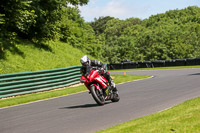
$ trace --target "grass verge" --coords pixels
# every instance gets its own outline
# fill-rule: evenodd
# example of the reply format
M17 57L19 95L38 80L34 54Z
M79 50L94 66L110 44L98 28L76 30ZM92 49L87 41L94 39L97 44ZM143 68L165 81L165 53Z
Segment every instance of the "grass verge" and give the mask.
M200 97L186 101L183 103L161 112L150 115L140 118L127 122L114 126L105 130L100 131L97 133L167 133L171 132L182 133L195 133L200 132L200 112L199 114L200 106Z
M80 65L80 59L85 53L80 50L77 49L66 43L60 42L49 42L49 44L44 46L36 46L32 43L28 41L22 41L16 45L20 52L21 50L21 54L14 54L10 51L6 51L6 59L0 59L0 74L14 73L21 72L28 72L32 71L45 70L58 68L62 68L76 65ZM93 57L89 56L91 59L95 59Z
M53 90L44 92L41 92L29 94L13 97L12 97L5 99L0 99L0 108L10 106L32 102L45 99L57 97L67 95L84 91L88 90L87 89L84 85L80 85L80 86L64 88L62 89ZM150 77L149 75L111 75L114 77L114 81L116 84L126 82Z

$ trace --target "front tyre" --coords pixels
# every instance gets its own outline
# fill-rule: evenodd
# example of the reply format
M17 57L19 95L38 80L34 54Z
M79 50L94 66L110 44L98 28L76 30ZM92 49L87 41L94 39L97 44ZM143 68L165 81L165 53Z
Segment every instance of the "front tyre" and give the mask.
M96 89L96 87L95 86L91 86L90 89L92 96L96 102L96 103L100 105L104 105L105 101L105 99L101 90Z

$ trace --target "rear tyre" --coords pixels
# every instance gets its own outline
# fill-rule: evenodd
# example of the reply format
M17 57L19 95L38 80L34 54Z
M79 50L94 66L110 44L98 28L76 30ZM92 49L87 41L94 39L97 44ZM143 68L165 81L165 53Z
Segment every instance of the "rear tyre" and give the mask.
M93 99L95 100L97 104L102 105L104 105L105 101L105 99L101 90L96 89L96 87L95 86L91 86L90 89Z
M112 93L113 97L111 100L113 102L117 102L121 99L120 98L117 90L115 93L114 91L113 95Z

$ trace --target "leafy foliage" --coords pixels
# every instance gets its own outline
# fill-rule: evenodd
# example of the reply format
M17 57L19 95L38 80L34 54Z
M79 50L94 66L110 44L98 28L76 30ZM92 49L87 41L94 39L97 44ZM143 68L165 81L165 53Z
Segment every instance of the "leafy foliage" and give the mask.
M114 19L114 17L107 16L105 17L101 17L97 18L99 19L95 18L93 23L92 21L90 24L95 31L95 34L98 35L104 33L104 31L106 28L106 23L110 20Z
M129 59L132 61L155 60L164 60L180 58L189 58L200 57L200 8L196 6L192 6L181 10L171 10L161 14L151 16L147 19L142 20L138 18L129 18L125 20L121 20L110 16L95 18L93 22L87 23L81 16L78 7L87 4L89 0L0 0L0 54L1 52L0 59L6 59L6 50L24 57L24 53L18 47L16 42L20 38L34 42L37 47L48 50L48 42L52 40L60 40L67 43L76 48L80 49L85 53L93 56L106 62L119 62L125 59Z
M18 37L32 41L37 44L41 44L47 41L60 39L61 33L60 24L62 16L66 13L64 9L64 8L68 8L70 4L75 6L87 4L88 0L1 0L0 3L0 9L1 7L0 14L0 51L1 53L0 58L5 58L5 52L6 50L13 51L15 52L19 50L16 46L16 42ZM79 14L73 10L74 14ZM69 18L72 19L74 18Z
M112 62L119 62L127 58L133 61L152 60L159 60L190 58L200 57L199 51L200 47L200 8L195 6L180 10L170 10L165 13L151 16L149 19L141 20L137 18L130 18L126 20L121 20L113 18L108 20L109 17L105 17L105 23L101 23L104 18L95 19L95 22L91 22L92 27L93 27L97 37L104 37L104 46L105 52L103 55L105 61ZM100 33L99 27L105 27ZM102 24L95 28L94 24Z

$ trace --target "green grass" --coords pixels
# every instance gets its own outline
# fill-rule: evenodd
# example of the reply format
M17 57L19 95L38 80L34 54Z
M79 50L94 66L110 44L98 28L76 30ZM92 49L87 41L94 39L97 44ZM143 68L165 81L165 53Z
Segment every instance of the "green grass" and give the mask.
M121 83L123 83L129 81L137 80L147 78L151 76L147 75L124 75L117 74L113 75L114 77L114 81L116 84Z
M79 92L86 91L87 89L84 85L80 85L82 86L71 87L60 89L43 92L40 92L31 94L23 95L15 97L13 97L5 99L0 99L0 108L10 106L26 103L41 100L51 98L62 96ZM145 75L113 75L114 79L114 81L116 84L124 82L126 82L138 79L147 78L151 76Z
M35 93L29 94L13 97L8 98L4 99L0 99L0 108L10 106L26 103L30 102L34 102L35 101L47 99L57 97L71 94L83 91L84 91L88 90L82 85L81 86L65 88L63 89L54 90L42 92Z
M99 133L168 133L172 132L181 133L199 133L200 131L200 97L195 99L189 100L183 103L161 112L146 116L141 118L126 122L98 132Z
M16 54L9 52L11 51L6 51L6 59L0 59L0 74L12 73L21 72L25 72L41 70L46 70L51 69L68 67L69 66L80 65L80 58L84 55L86 54L82 52L82 51L72 47L73 46L66 44L68 43L56 42L52 42L48 44L48 48L45 47L41 48L38 45L37 47L31 43L27 41L20 41L20 43L16 45L21 53L22 54ZM95 59L94 58L90 56L91 59Z

